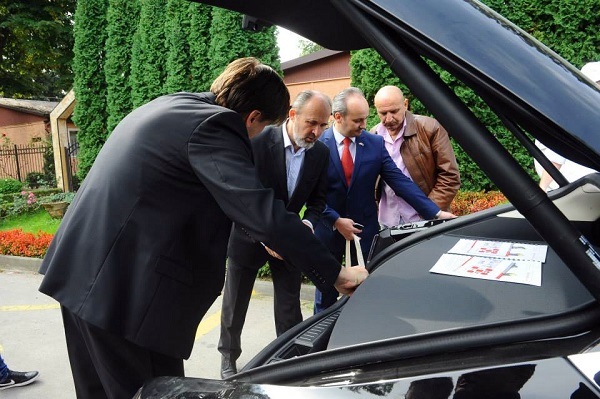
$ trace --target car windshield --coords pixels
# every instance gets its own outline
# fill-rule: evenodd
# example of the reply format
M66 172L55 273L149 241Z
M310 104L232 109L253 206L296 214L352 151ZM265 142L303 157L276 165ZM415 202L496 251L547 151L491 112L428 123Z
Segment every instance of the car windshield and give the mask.
M280 25L338 48L359 48L371 45L386 60L392 70L445 128L466 153L471 157L596 298L600 300L600 258L587 239L550 200L523 168L485 126L428 65L425 59L431 60L454 75L484 100L511 132L539 159L543 158L527 134L539 139L563 155L596 169L600 169L600 140L595 140L596 132L589 126L597 126L600 119L600 91L564 60L510 22L475 0L408 0L401 2L390 0L359 0L311 2L298 1L293 4L271 1L223 0L203 0L203 2L249 14L268 22ZM319 20L333 20L337 29L326 39L314 23ZM318 17L310 21L297 17L309 9ZM447 29L449 24L456 28Z

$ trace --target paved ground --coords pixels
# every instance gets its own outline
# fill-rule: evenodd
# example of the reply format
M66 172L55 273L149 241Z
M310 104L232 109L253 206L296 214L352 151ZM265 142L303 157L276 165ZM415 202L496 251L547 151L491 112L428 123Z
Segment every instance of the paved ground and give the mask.
M66 399L75 398L58 304L52 299L37 291L42 277L36 273L37 263L23 259L17 260L0 257L0 351L10 368L21 371L36 370L40 371L40 378L31 385L0 391L1 399ZM273 299L271 282L257 281L251 302L245 328L242 338L244 352L238 362L239 368L245 364L268 343L275 338L272 316ZM194 377L219 378L220 355L216 348L218 343L221 300L219 298L211 308L199 326L195 346L190 359L185 362L186 375ZM304 286L302 296L303 313L306 317L312 313L312 298L314 287Z

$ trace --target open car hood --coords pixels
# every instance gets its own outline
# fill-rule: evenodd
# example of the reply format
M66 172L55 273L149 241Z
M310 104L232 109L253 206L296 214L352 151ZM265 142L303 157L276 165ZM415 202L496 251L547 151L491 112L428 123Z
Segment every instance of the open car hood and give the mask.
M596 86L566 61L516 26L478 1L470 0L372 0L299 0L292 2L277 0L200 0L200 2L234 10L291 30L330 49L349 50L375 46L377 42L386 39L402 42L421 56L425 56L453 74L474 90L498 113L505 116L551 148L570 159L600 171L600 141L597 133L600 122L600 92ZM368 20L387 27L384 35L365 33L365 23L352 17L351 8L368 15ZM451 126L445 126L452 136Z

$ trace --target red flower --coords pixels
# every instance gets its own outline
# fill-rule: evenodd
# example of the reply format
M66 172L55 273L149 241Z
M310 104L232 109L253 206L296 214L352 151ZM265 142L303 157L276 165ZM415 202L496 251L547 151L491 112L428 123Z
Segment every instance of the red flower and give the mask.
M18 256L43 258L53 237L52 234L40 231L36 234L23 232L20 228L15 230L0 231L0 254Z

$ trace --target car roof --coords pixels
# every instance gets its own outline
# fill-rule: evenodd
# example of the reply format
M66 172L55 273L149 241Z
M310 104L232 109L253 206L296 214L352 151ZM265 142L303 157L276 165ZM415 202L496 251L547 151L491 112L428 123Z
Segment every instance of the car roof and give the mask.
M341 12L344 8L355 7L370 18L372 22L386 25L421 55L428 57L469 86L493 108L551 148L570 159L600 171L600 140L596 140L600 117L600 90L573 66L528 34L480 2L473 0L404 0L400 2L393 0L300 0L289 2L278 0L200 0L200 2L234 10L293 31L332 50L351 50L369 47L380 38L365 33L360 25L347 13Z

